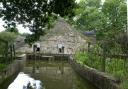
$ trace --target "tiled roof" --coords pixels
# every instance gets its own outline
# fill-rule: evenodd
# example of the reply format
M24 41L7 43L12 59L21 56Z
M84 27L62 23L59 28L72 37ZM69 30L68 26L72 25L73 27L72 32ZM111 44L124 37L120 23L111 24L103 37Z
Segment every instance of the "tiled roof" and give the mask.
M96 35L94 31L85 31L82 33L86 36L95 36Z

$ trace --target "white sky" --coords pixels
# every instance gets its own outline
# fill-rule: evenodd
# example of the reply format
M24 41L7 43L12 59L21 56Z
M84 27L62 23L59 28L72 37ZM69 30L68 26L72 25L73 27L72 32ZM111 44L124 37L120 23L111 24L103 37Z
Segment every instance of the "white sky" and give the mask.
M29 30L29 28L25 28L21 25L18 25L17 27L20 33L31 33ZM5 30L6 29L2 26L5 24L4 22L0 17L0 32Z
M18 25L17 27L20 33L31 33L29 30L29 28L24 28L22 25ZM1 17L0 20L0 32L5 30L6 29L2 26L5 24L4 21L2 21ZM77 3L81 2L79 1L81 0L76 0ZM101 0L102 2L103 4L105 0Z
M81 2L79 1L81 0L76 0L77 3Z

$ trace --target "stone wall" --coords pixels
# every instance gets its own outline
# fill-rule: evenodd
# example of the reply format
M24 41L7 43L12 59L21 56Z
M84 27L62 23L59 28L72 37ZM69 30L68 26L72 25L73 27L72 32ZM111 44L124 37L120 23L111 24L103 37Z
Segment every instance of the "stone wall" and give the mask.
M94 84L98 89L120 89L118 84L116 80L117 79L112 78L114 77L109 76L106 74L102 72L100 72L95 69L91 68L87 66L82 66L71 58L70 61L70 63L76 72L77 72L83 77Z
M20 55L20 60L16 60L12 63L8 65L8 67L4 70L0 72L0 84L3 82L9 77L17 73L21 70L22 70L23 67L25 63L26 57L26 55L22 55L21 57ZM18 56L18 58L19 58L19 57Z

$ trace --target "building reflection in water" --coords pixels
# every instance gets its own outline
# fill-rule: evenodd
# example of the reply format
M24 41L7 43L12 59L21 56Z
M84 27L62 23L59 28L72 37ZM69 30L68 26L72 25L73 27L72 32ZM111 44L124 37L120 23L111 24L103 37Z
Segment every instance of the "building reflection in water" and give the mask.
M53 61L55 62L51 61L36 61L36 63L35 63L32 61L28 61L26 64L25 69L24 67L24 72L28 74L29 74L36 79L38 79L42 81L44 86L45 86L46 89L96 89L80 77L78 76L80 75L77 75L68 63L67 61Z

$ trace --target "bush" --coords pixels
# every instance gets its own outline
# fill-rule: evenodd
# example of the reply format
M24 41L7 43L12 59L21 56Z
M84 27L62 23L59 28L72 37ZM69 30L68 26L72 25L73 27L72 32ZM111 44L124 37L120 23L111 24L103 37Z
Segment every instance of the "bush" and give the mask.
M88 59L88 54L83 52L78 51L77 53L76 51L75 58L78 63L79 63L88 65L89 57Z
M0 71L6 68L8 66L5 64L0 64Z

